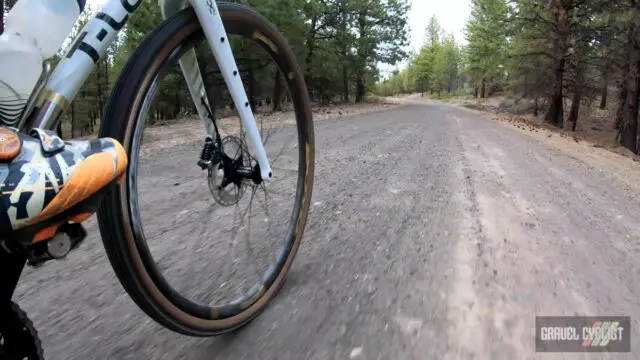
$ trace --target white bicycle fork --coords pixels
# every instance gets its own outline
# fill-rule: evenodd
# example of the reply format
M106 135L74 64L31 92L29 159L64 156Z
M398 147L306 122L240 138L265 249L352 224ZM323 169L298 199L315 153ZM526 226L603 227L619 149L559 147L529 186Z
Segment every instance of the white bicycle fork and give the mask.
M115 40L118 33L143 0L109 0L98 15L87 23L76 40L73 47L56 67L44 86L34 93L35 98L41 98L43 106L33 118L24 118L20 124L20 128L28 128L35 127L53 130L60 120L59 115L74 98L109 45ZM190 4L194 9L223 76L248 137L248 145L259 164L262 180L269 180L274 177L240 76L236 65L223 23L214 0L158 0L164 19L170 17ZM180 61L181 68L197 110L209 135L213 134L213 125L206 108L202 103L209 105L200 70L197 63L195 50L191 49L184 54Z
M259 165L262 179L269 180L273 178L272 170L263 145L262 140L239 73L236 64L226 32L216 4L214 0L188 0L195 12L203 29L206 38L210 46L231 96L234 104L248 137L248 143L250 150L254 153ZM201 104L202 100L209 106L200 70L197 63L195 50L191 49L183 55L179 62L194 103L208 133L212 135L214 130L206 108ZM187 4L170 0L160 2L164 18L167 18Z

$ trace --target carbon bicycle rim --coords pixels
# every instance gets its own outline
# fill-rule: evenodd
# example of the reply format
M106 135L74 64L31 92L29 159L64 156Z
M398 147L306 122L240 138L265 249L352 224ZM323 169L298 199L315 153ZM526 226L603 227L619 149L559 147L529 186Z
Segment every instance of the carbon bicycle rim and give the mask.
M280 75L281 86L288 91L290 102L284 102L292 111L266 112L256 117L276 177L296 173L280 187L275 183L249 184L224 194L230 201L226 201L213 183L220 180L211 169L203 171L196 166L205 133L191 136L197 122L184 119L145 128L150 121L163 122L153 110L161 111L150 98L155 94L166 99L181 85L176 84L177 60L192 48L200 55L202 44L208 48L196 16L191 9L187 9L168 20L150 34L129 59L114 89L102 122L100 136L114 138L122 142L129 158L126 178L104 201L98 213L101 234L110 261L121 283L140 308L155 320L171 330L192 336L210 336L233 330L247 323L263 310L282 285L300 245L309 209L313 181L314 141L310 103L302 74L290 47L274 26L254 11L238 4L220 3L219 10L230 41L244 54L253 54L253 50L242 50L243 46L254 46L266 55L250 62L269 59L270 63L264 66L252 65L250 78L265 78L265 73ZM228 108L217 122L229 157L235 156L248 166L254 161L244 139L241 126L233 125L233 111ZM230 282L217 283L218 277L244 273L251 275L248 281L240 281L236 290ZM250 243L237 237L239 231L252 228L262 234L258 241ZM236 266L232 256L243 252L236 246L247 243L243 254L251 260L247 266ZM213 62L198 58L206 78L215 71ZM255 246L262 246L273 239L279 244L256 256ZM186 274L179 266L199 262L196 272ZM284 193L291 195L291 201L271 200ZM188 210L175 202L183 199L196 210ZM281 225L282 231L268 230L267 226ZM222 109L219 103L213 103L212 113ZM255 200L263 202L246 207L243 203ZM248 225L235 222L242 217L248 220ZM151 238L158 233L161 239L154 243ZM233 213L228 222L224 220L226 213ZM218 270L209 270L212 265L221 265ZM223 97L224 91L216 91L215 96ZM257 108L265 108L264 104L252 104ZM169 85L162 85L163 79L169 79ZM187 132L185 137L176 136L180 132ZM176 235L168 236L169 230L175 231ZM148 158L149 166L141 163ZM144 205L151 210L145 214ZM282 124L274 123L283 118Z

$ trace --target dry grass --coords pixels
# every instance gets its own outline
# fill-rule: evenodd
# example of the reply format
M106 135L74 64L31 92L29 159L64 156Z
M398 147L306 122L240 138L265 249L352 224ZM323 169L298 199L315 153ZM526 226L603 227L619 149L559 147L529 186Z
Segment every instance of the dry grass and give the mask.
M202 141L205 135L204 129L201 120L196 116L192 115L175 120L156 124L146 127L144 133L144 145L143 152L149 152L162 149L167 149L191 141ZM346 117L391 109L399 106L401 104L382 101L357 104L336 104L328 106L316 106L312 109L314 122L334 120ZM256 120L258 127L263 126L261 133L265 134L270 130L276 132L283 126L295 124L294 114L291 110L271 113L256 113ZM238 116L229 116L218 119L217 123L223 136L233 134L237 134L240 128L240 122ZM91 136L83 136L82 138L94 138L95 134Z
M546 124L543 120L545 104L540 102L540 114L536 118L531 114L520 115L517 106L512 105L513 101L504 97L495 97L487 99L476 99L459 101L458 104L468 108L480 111L498 121L505 121L523 130L535 131L542 129L558 135L563 138L571 139L576 142L586 141L590 146L606 149L610 151L630 158L635 161L640 161L639 157L629 150L616 143L617 130L615 128L615 110L618 105L614 102L609 102L607 108L603 110L599 109L599 101L581 105L576 131L570 131L572 124L565 121L563 130ZM568 99L565 103L565 120L572 102ZM530 107L525 109L530 111Z
M580 118L575 132L550 126L542 121L542 116L536 117L529 115L522 116L500 113L486 109L480 110L463 106L469 110L486 117L534 138L542 143L563 153L570 157L588 164L596 170L605 172L635 191L640 194L640 185L636 180L640 175L640 158L627 149L615 144L615 131L611 114L608 110L595 110ZM610 107L615 109L615 105ZM589 111L588 107L585 111Z

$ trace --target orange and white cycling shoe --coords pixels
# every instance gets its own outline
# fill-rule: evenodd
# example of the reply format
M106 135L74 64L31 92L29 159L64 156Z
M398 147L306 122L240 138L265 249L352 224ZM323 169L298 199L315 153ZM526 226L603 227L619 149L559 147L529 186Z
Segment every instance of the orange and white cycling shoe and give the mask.
M21 134L12 128L0 127L0 239L7 241L15 240L28 247L37 243L53 239L59 232L75 232L76 236L84 236L84 230L78 224L90 217L97 209L100 201L110 184L118 181L122 178L127 166L127 157L122 145L115 140L108 138L83 141L64 141L52 131L33 129L29 135Z

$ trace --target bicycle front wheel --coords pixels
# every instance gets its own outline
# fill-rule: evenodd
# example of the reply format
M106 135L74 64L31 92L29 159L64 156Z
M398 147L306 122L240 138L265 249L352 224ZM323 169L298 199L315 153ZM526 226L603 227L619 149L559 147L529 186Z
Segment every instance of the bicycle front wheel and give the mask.
M233 109L224 99L229 93L217 87L223 83L193 9L186 9L166 21L145 39L131 56L115 86L101 125L100 136L118 139L127 151L129 163L124 181L116 185L99 210L98 215L101 234L110 261L123 287L143 311L165 327L177 332L194 336L210 336L237 329L250 321L268 304L282 285L300 245L311 201L314 163L314 140L311 107L305 82L293 52L274 26L255 12L239 4L219 3L219 11L235 53L244 55L238 66L247 84L258 127L276 179L267 183L230 176L257 164L247 147L242 126ZM205 126L195 113L177 60L192 49L196 51L205 82L210 93L211 111L221 134L222 157L230 161L202 170L197 164L204 151ZM259 86L263 81L275 78L273 86ZM189 274L184 268L195 264L196 269ZM226 277L242 276L249 278L237 281ZM270 239L279 243L272 247L267 246ZM240 260L248 260L249 265L240 265ZM265 93L274 94L272 99L264 97ZM290 93L281 97L280 89Z

